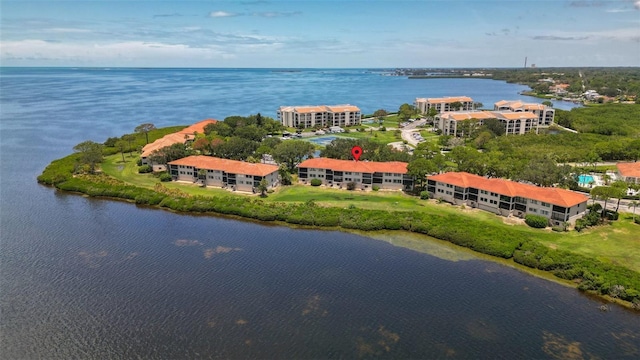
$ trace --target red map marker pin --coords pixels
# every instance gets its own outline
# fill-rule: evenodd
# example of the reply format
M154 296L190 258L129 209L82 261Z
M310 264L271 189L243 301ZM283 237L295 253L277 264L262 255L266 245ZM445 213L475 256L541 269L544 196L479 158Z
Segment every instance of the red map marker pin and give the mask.
M359 146L354 146L351 150L351 152L356 161L358 161L363 152L362 148Z

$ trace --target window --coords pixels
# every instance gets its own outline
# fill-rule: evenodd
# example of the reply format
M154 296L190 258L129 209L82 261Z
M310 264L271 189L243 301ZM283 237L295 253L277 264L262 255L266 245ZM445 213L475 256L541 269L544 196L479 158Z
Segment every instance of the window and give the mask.
M344 172L345 175L352 175L352 172Z
M453 185L449 184L446 184L446 187L449 188L453 188Z
M549 211L543 210L542 210L539 212L543 215L549 215Z
M550 207L550 204L549 203L541 202L541 205L544 207Z
M532 204L538 204L538 201L536 200L530 200L528 201Z
M486 195L489 193L485 190L480 190L480 193Z
M537 213L537 209L535 208L530 208L532 207L528 208L528 212Z

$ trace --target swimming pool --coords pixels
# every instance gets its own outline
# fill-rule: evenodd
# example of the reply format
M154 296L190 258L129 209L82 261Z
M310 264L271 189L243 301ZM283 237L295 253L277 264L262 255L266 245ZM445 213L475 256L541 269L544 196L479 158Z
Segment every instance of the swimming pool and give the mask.
M586 175L582 174L584 175L579 175L578 180L579 178L578 185L582 187L586 187L591 184L595 183L594 177L590 175Z
M339 136L321 136L319 137L311 138L306 140L318 145L325 146L329 144ZM340 136L340 138L349 139L353 139L348 137Z

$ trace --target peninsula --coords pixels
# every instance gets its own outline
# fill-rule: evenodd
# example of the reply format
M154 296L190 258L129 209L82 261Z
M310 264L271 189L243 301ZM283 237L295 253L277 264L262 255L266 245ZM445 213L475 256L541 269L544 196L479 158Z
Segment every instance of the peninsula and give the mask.
M379 184L364 188L367 169L349 174L329 162L333 176L342 170L342 189L326 177L320 183L309 181L326 174L317 163L306 163L306 179L297 166L317 150L312 142L316 128L298 129L304 140L282 139L274 134L294 133L297 129L283 129L278 121L257 114L249 117L230 117L222 121L208 121L200 133L184 133L183 127L156 129L150 124L139 127L135 133L109 139L103 144L85 142L75 147L76 153L52 162L38 178L39 182L64 190L90 195L124 199L139 204L178 211L218 214L293 225L364 231L386 230L407 231L427 235L484 253L548 272L584 290L637 307L640 301L640 260L631 249L637 248L637 217L631 213L620 213L607 209L607 200L617 197L611 194L605 201L605 209L592 206L579 208L586 220L578 225L572 213L551 228L545 219L541 229L534 228L535 218L527 216L526 223L514 213L504 213L500 216L476 208L468 202L460 203L425 187L430 174L439 173L438 165L450 170L478 172L473 169L488 160L477 156L494 156L492 151L470 152L479 135L469 135L469 131L451 136L432 131L433 121L408 104L403 104L396 114L364 119L361 124L344 128L320 153L321 157L348 160L352 145L356 144L364 149L362 164L393 162L405 164L398 179L403 190L384 190L385 171L371 168L372 181L376 172L382 173ZM223 157L246 164L271 162L280 164L262 175L245 172L242 178L234 176L235 184L230 183L230 175L225 180L226 186L207 186L207 180L223 182L222 175L245 171L239 166L216 169L217 163L211 163L210 167L176 161L196 154L208 158ZM544 164L554 168L531 169L530 163L539 162L537 157L526 160L522 156L535 156L531 154L511 154L511 163L521 163L539 186L546 184L541 176L553 175L573 186L574 174L582 174L586 168L559 164L544 156ZM412 111L409 119L419 118L426 125L418 131L426 140L404 150L394 150L386 144L403 131L392 128L405 120L407 110ZM554 141L559 146L572 136L574 141L599 141L588 134L530 132L519 137L525 147L535 147ZM143 165L139 149L180 131L184 134L179 141L151 152ZM602 120L611 113L638 112L637 104L623 109L613 104L599 109ZM517 136L496 135L486 141L486 149L505 146L503 141ZM584 122L591 108L568 112L574 118ZM476 134L490 130L487 123L474 125ZM584 161L575 153L562 160L578 162ZM598 159L590 170L606 172L609 168L597 167ZM515 195L509 207L516 206L520 195ZM389 171L389 185L394 183L393 171ZM445 149L446 157L435 148ZM604 245L602 238L613 239ZM452 147L453 140L463 142ZM639 155L630 152L626 158Z

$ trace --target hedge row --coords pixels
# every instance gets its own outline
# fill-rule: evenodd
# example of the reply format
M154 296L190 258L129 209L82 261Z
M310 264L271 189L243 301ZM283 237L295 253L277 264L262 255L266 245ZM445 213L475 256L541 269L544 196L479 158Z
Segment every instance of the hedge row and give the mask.
M424 234L487 254L508 259L513 257L516 262L526 266L551 272L560 278L577 281L581 290L593 290L601 294L608 294L629 301L640 301L640 273L625 268L604 263L597 260L565 251L551 249L534 241L526 240L527 235L520 230L482 222L470 221L466 218L452 214L436 216L417 212L384 211L349 208L345 209L339 208L321 207L312 202L297 204L266 202L260 199L236 196L192 196L175 189L168 189L158 184L154 190L136 187L106 176L72 175L75 160L69 157L52 162L38 179L42 183L53 185L62 190L79 192L93 196L105 196L131 200L138 204L153 205L183 212L200 212L224 214L265 221L279 221L292 224L323 227L337 227L367 231L378 230L403 230Z

